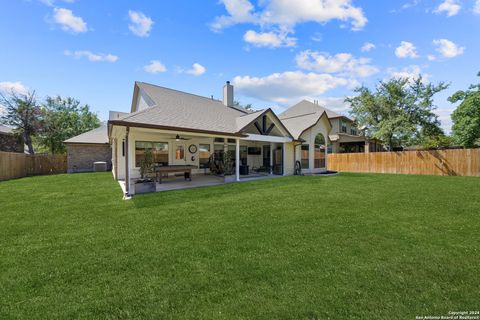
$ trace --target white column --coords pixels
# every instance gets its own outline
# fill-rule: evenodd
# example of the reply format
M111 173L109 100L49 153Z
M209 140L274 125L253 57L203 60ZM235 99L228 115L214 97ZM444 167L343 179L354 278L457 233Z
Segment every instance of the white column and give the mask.
M240 181L240 140L238 137L236 140L236 159L235 163L236 167L236 181Z
M284 142L282 145L282 175L285 176L286 174L286 145Z

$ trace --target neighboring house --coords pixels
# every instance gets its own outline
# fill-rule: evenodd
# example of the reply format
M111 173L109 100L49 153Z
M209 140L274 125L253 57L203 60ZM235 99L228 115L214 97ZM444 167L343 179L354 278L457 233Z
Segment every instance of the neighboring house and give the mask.
M78 172L86 172L93 171L93 166L94 162L101 161L106 162L109 171L111 168L111 163L112 153L108 138L107 125L102 125L102 126L69 139L65 141L67 152L67 172L71 173Z
M24 145L22 139L14 134L12 128L1 125L0 126L0 151L9 152L14 152L23 153L24 151Z
M291 107L278 116L282 120L301 115L307 115L321 112L325 112L331 122L332 128L329 134L329 139L330 141L328 153L375 152L384 150L382 144L377 140L367 138L362 131L355 127L354 120L325 108L317 104L304 100ZM310 147L310 152L313 152ZM302 149L306 148L304 145Z

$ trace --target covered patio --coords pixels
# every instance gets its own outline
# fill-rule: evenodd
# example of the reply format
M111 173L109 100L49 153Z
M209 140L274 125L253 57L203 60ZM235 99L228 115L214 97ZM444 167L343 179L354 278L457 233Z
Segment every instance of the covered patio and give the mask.
M165 130L140 127L130 127L116 126L112 135L118 137L125 137L124 139L114 138L112 142L113 162L113 172L126 194L130 195L135 194L135 182L141 178L140 169L141 163L147 149L153 154L154 169L148 176L156 181L156 192L163 191L217 185L230 182L248 181L285 175L285 155L286 145L293 140L289 137L277 135L245 134L234 136L225 136L207 133ZM226 158L231 159L230 172L225 171ZM181 169L170 172L163 172L175 167ZM187 169L189 180L181 168Z

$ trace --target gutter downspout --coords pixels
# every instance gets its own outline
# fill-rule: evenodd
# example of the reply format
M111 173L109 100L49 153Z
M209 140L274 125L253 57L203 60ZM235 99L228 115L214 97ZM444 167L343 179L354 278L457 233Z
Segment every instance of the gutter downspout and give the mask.
M125 173L125 187L126 189L125 196L127 199L130 195L130 183L129 164L129 135L130 127L126 126L125 146L125 168L126 172Z
M295 176L295 172L296 160L297 162L296 157L296 153L297 147L302 145L304 143L300 141L298 141L296 145L294 141L294 143L293 147L294 155L294 174Z

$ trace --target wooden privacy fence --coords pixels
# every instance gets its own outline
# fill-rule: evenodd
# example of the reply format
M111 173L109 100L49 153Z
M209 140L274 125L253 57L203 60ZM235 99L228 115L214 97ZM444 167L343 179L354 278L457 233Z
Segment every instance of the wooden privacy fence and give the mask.
M384 173L407 174L433 175L454 176L480 176L480 149L454 149L450 150L438 150L416 151L364 153L328 154L327 166L329 170L349 172Z
M67 159L66 155L29 155L21 153L5 152L0 152L0 181L28 176L52 174L64 173L67 172Z

